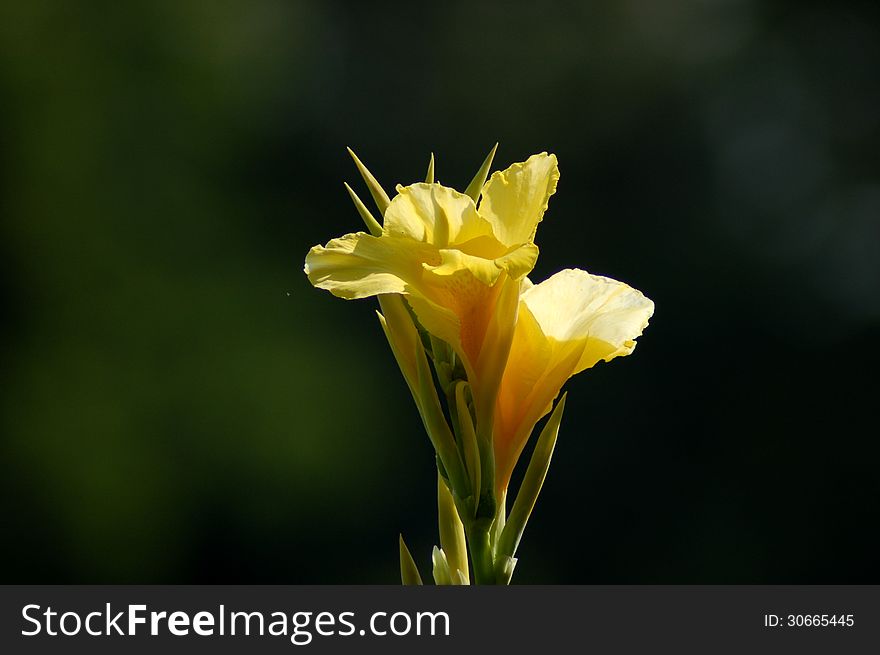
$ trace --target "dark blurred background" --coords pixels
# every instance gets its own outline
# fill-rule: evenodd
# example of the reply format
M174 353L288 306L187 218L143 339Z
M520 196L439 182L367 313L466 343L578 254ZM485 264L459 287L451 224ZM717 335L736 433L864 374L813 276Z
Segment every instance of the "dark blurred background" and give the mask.
M553 467L521 549L516 582L633 583L877 583L878 363L880 317L880 6L875 2L666 1L370 3L264 1L71 3L32 0L0 8L0 239L2 576L3 582L396 582L398 532L403 531L426 574L436 536L433 455L368 301L346 303L309 286L301 267L309 246L362 227L341 183L360 181L343 147L352 145L388 189L422 179L430 151L436 152L439 181L463 189L496 139L498 169L545 149L558 155L563 177L538 236L541 254L533 280L571 265L627 281L656 301L656 313L635 354L575 377Z

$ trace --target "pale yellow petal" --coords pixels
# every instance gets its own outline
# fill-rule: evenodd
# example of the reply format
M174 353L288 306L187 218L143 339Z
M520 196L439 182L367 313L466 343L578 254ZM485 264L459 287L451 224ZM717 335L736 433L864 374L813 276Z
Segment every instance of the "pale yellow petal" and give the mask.
M539 412L542 408L531 406L546 405L543 401L534 399L535 394L547 390L546 374L555 353L554 346L544 335L538 322L524 303L520 302L514 334L496 404L494 438L498 471L496 481L503 490L525 441L517 436L524 432L526 414ZM556 394L551 390L551 400Z
M426 330L451 344L465 360L466 365L475 365L491 318L499 289L497 283L491 286L478 279L468 268L461 268L446 275L438 275L426 270L418 289L420 298L410 295L410 303Z
M614 357L629 354L634 349L634 339L641 334L654 311L654 304L639 291L621 282L605 277L593 275L579 269L566 269L524 292L521 298L532 313L547 337L562 342L585 341L584 352L572 374L577 373L596 364L600 360L608 361Z
M480 428L487 436L491 434L494 410L503 375L508 359L514 334L519 305L520 281L512 278L505 273L495 285L491 299L492 303L488 314L489 318L484 330L481 347L477 356L471 385L474 397L477 417Z
M374 237L363 232L359 232L331 240L326 246L315 246L307 254L304 270L313 285L327 290L339 297L350 299L368 297L383 293L405 293L408 284L419 279L422 274L422 264L439 265L437 250L428 245L391 237Z
M539 253L538 247L532 243L524 243L524 244L512 250L508 253L496 259L496 265L506 270L511 278L518 280L525 277L534 267Z
M502 272L506 271L509 277L515 280L519 280L532 270L537 259L539 249L533 244L523 244L523 245L497 257L489 259L472 255L457 249L444 249L438 250L442 261L438 266L425 265L425 269L437 275L448 276L460 271L467 270L478 280L484 284L491 286L495 283Z
M461 340L462 324L461 319L455 311L423 295L410 294L405 297L415 313L421 325L432 335L450 344L461 354Z
M467 254L491 260L504 256L511 249L502 244L491 234L486 234L455 244L455 248Z
M525 243L533 240L537 225L547 208L549 197L555 193L559 172L555 155L543 153L532 156L525 162L515 164L504 171L494 173L483 189L479 210L480 214L491 223L496 237L499 241L508 246Z
M439 252L441 260L439 265L433 266L425 263L424 268L434 274L439 276L450 277L457 273L467 271L482 284L490 286L496 282L503 270L491 259L485 259L467 254L455 249L441 249Z
M534 425L549 411L567 379L598 362L630 353L653 312L653 303L637 290L611 279L569 268L536 285L523 284L516 328L497 403L495 442L499 489L503 489Z
M471 198L452 189L438 184L419 183L405 187L398 186L398 194L392 201L385 214L384 227L386 235L401 237L408 237L417 241L430 243L440 248L444 248L484 236L492 236L492 226L477 213L475 205Z
M440 250L429 244L385 234L377 238L361 232L332 240L325 246L316 246L307 254L305 270L312 284L343 298L360 298L381 294L404 294L426 331L454 346L473 373L498 296L498 282L507 272L491 260L471 256L456 250Z

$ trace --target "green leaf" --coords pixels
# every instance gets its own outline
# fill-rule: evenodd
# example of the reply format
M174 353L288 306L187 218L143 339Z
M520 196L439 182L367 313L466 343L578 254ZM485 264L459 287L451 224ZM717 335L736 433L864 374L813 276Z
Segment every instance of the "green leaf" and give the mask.
M497 142L491 150L473 179L468 186L465 193L473 199L475 203L478 201L482 188L485 182L495 154L499 144Z
M462 498L468 495L463 465L456 446L454 437L442 409L424 347L418 331L406 308L406 302L398 294L380 294L379 301L384 314L377 312L377 316L414 399L427 433L456 493Z
M479 500L481 488L481 466L478 443L469 408L466 401L465 393L467 382L459 381L455 386L455 403L460 433L461 445L465 461L465 466L469 475L473 497Z
M442 477L438 473L438 518L441 548L446 555L450 571L461 573L467 580L468 574L468 559L464 527L457 511L453 496Z
M371 235L376 237L381 236L383 229L351 187L347 183L343 183L350 196L358 212Z
M422 580L417 567L407 547L401 534L399 538L400 561L401 577L402 584L407 585L423 585Z
M383 217L386 210L390 203L390 199L376 179L350 148L346 148L358 169L372 196L380 213Z
M415 360L417 371L417 393L416 401L419 407L424 426L448 474L453 490L461 498L467 497L467 484L462 462L457 449L454 438L439 401L431 372L423 346L420 341L415 348Z
M429 184L433 184L434 182L435 161L433 152L431 154L430 159L425 180L425 182Z
M440 386L444 393L448 393L453 380L452 376L454 371L451 361L454 355L452 348L444 341L428 333L431 355Z
M526 525L536 502L548 470L556 442L567 395L563 395L543 429L538 440L513 506L497 546L498 577L504 583L510 579L515 561L513 557L519 544Z

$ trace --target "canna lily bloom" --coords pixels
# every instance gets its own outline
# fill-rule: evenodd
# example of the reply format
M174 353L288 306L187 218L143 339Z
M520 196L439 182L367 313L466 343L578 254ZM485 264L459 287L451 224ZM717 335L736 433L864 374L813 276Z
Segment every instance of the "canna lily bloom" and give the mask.
M477 414L484 417L483 425L489 424L514 327L521 281L533 268L539 251L533 240L559 176L556 157L543 152L492 176L483 187L479 208L471 197L437 183L420 183L397 188L398 195L386 207L381 235L375 236L362 232L348 234L311 249L306 257L305 271L312 284L346 300L385 294L404 294L424 329L451 345L460 357L473 387Z
M497 398L493 437L497 470L496 484L499 495L506 489L513 469L536 423L549 412L564 383L572 376L596 364L633 353L636 338L642 333L654 311L654 303L637 290L623 283L576 269L566 269L533 286L527 279L523 282L517 321L509 356Z

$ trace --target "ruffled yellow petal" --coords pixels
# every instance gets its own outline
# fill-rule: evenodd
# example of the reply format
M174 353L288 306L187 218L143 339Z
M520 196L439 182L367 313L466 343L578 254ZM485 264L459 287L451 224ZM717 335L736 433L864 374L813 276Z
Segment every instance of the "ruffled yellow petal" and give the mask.
M506 254L499 257L495 260L496 265L506 270L508 275L513 279L520 279L525 277L534 268L539 252L538 247L532 243L526 243L513 249Z
M456 249L439 249L440 264L435 266L424 264L425 269L438 276L451 278L457 273L464 271L470 272L476 280L485 285L490 286L496 282L502 271L494 260L473 256Z
M398 186L398 195L393 199L384 216L384 226L385 234L398 237L407 237L419 242L430 243L442 249L482 237L493 237L491 224L479 215L471 197L439 184L418 183L407 187Z
M584 350L572 374L578 373L602 360L609 361L615 357L630 354L635 346L634 339L641 334L653 312L654 304L640 292L628 285L609 278L590 274L576 269L566 269L523 293L521 299L539 322L542 332L549 338L561 342L584 341Z
M559 172L555 155L543 153L531 156L526 162L515 164L504 171L494 173L483 189L479 212L492 226L496 238L502 243L509 246L533 241L537 226L548 206L549 197L555 193Z
M487 326L492 316L501 284L487 285L479 279L467 268L462 268L447 275L437 275L427 271L417 293L410 293L407 297L418 318L427 331L450 344L463 358L469 374L472 374L485 338Z
M316 246L307 254L305 271L313 285L328 290L336 296L351 299L391 293L404 294L426 330L452 345L464 359L471 372L475 371L500 290L500 278L508 279L505 266L522 269L530 257L512 253L499 261L482 259L453 249L438 249L430 244L416 241L408 237L396 237L385 234L377 238L361 232L331 240L326 246Z
M437 250L429 245L415 242L411 240L384 236L376 238L361 231L332 240L325 246L314 246L307 255L304 270L313 285L327 290L339 297L350 299L363 298L385 293L405 293L409 284L416 282L422 277L422 264L437 265L441 262Z
M514 336L496 405L494 438L499 475L497 482L500 490L506 486L513 468L535 424L548 412L566 380L573 375L597 363L630 353L653 312L653 303L636 289L611 279L569 269L560 272L540 284L529 287L524 283Z

